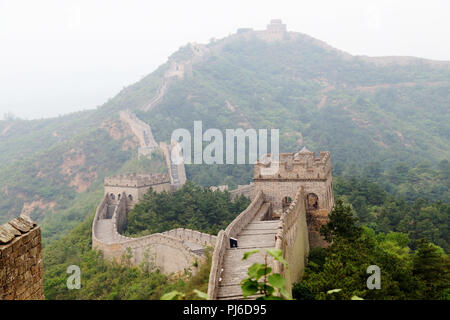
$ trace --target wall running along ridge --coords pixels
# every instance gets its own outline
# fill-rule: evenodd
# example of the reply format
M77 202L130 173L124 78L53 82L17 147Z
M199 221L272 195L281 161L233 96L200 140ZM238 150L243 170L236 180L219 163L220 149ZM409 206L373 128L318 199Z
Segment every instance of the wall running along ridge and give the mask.
M158 233L138 238L132 238L124 236L121 233L125 228L127 221L128 198L124 192L119 201L112 201L107 194L97 209L94 219L92 231L92 247L103 252L105 258L119 262L125 262L124 258L128 255L130 256L129 262L133 265L138 265L145 262L167 274L181 272L192 267L195 262L199 263L204 261L204 249L209 246L214 246L216 240L215 236L187 229L180 228L161 233ZM111 219L107 219L108 211L108 206L114 206L114 212Z

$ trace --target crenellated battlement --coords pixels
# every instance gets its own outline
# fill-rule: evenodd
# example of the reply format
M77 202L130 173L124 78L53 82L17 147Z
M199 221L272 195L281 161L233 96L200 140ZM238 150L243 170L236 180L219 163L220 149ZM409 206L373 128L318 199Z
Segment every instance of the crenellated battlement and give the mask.
M317 158L315 153L303 148L300 152L294 153L280 153L278 161L273 160L270 154L266 156L263 160L256 162L254 170L254 180L324 180L328 179L332 168L331 164L330 153L322 150ZM268 174L263 170L270 167L276 168L278 164L278 170L272 174Z
M154 185L166 183L170 183L170 179L168 174L142 174L133 173L129 174L125 174L108 177L105 178L104 183L105 187L109 186L114 187L134 187L138 188L145 187L149 187Z
M124 192L128 200L127 205L130 210L138 201L142 200L147 191L151 188L156 192L171 191L171 184L169 174L139 174L134 173L130 174L125 174L108 177L105 178L104 183L104 194L108 196L112 201L120 200Z

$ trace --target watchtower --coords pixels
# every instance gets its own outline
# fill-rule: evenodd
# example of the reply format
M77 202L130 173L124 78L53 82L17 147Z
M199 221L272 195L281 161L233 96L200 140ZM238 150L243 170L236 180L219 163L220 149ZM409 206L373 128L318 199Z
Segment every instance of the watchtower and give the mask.
M282 40L287 32L286 25L285 23L284 25L280 19L274 19L269 22L271 23L267 25L265 32L265 33L267 37L267 40Z
M141 200L150 187L156 192L169 191L171 190L169 174L139 174L133 173L131 174L126 174L109 177L106 177L104 181L104 194L109 196L110 200L119 200L124 191L128 199L126 200L129 207L133 206L140 200Z
M294 198L300 187L303 187L305 192L305 205L307 213L307 218L310 242L310 246L323 246L324 244L319 234L320 226L328 221L328 215L334 206L334 202L330 153L326 151L321 151L318 156L304 147L300 152L294 153L281 153L277 162L269 154L265 160L257 162L254 167L254 194L263 191L267 201L271 202L274 210L283 210L288 207L290 203ZM279 169L275 170L267 174L264 169L270 167Z

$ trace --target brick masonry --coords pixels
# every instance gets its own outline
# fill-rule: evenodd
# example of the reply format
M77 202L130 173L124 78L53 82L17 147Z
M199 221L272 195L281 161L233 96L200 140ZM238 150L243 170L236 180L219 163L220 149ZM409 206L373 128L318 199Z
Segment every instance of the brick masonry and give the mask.
M0 300L40 300L45 299L43 289L43 276L44 272L42 258L41 232L40 227L35 224L30 218L22 216L0 226Z

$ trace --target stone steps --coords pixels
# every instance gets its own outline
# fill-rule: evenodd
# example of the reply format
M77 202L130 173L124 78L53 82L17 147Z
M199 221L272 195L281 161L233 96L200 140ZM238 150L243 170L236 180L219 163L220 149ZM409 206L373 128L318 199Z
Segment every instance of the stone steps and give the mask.
M248 224L240 233L237 237L238 248L228 248L225 253L224 259L221 267L222 271L220 277L217 298L219 300L227 300L244 299L243 297L240 283L244 279L248 277L248 268L255 263L265 263L265 260L270 267L273 263L273 258L265 255L264 248L275 248L275 236L278 230L279 221L259 221L269 209L270 204L264 203L261 207L259 212L255 215L255 219ZM242 260L244 253L258 248L260 252L252 255L246 260ZM248 297L245 299L256 299L259 295Z
M97 221L95 233L96 236L99 240L107 242L112 242L113 240L113 231L112 233L113 227L113 223L112 219L101 219Z

